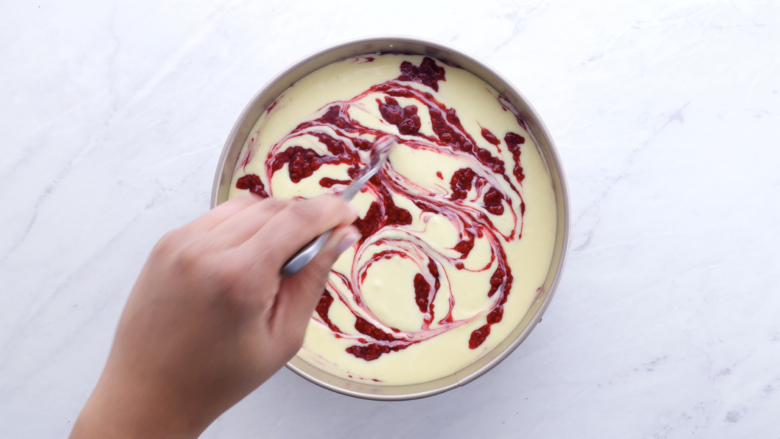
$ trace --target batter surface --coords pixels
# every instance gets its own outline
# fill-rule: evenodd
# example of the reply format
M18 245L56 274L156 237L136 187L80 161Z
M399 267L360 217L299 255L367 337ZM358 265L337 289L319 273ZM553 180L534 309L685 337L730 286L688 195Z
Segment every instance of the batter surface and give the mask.
M553 187L545 165L521 118L493 88L467 71L427 56L384 54L348 58L314 71L283 92L258 120L247 139L235 169L229 198L248 192L283 199L313 197L323 193L340 193L366 166L373 141L387 132L399 139L384 167L353 200L361 214L356 224L363 238L338 259L308 328L303 346L297 355L314 366L340 377L383 385L415 384L451 375L484 355L506 338L528 311L548 274L555 239L556 215Z

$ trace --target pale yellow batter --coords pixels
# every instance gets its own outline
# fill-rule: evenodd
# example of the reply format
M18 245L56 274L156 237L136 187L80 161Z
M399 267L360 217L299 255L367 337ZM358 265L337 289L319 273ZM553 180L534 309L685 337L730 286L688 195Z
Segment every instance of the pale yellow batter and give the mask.
M458 260L459 227L444 214L424 211L410 199L393 193L393 203L411 214L411 225L386 227L363 243L356 261L356 246L344 253L335 266L328 284L328 290L334 299L326 315L342 334L338 337L315 312L298 357L336 376L381 385L399 385L425 382L453 374L484 355L503 340L525 315L546 277L552 258L556 226L556 212L552 182L536 145L508 105L491 86L464 70L435 61L445 71L445 80L438 81L438 91L417 81L397 81L403 60L418 66L424 61L422 56L386 54L350 58L327 66L308 75L280 95L273 107L259 118L246 141L233 176L230 199L247 191L235 188L238 179L248 174L258 175L268 193L275 198L312 197L327 192L338 193L345 186L321 187L320 179L350 180L348 164L324 165L296 183L291 182L287 163L268 180L269 152L278 153L294 146L310 149L325 157L331 152L307 129L290 136L301 123L321 118L331 103L350 101L348 116L364 127L433 145L433 150L400 144L394 148L385 167L385 177L402 183L412 195L420 194L447 203L453 193L449 183L457 170L469 167L486 182L484 188L495 187L506 194L503 215L488 214L480 198L486 194L474 185L456 207L483 212L492 223L513 278L503 310L503 320L490 326L490 334L475 350L468 347L472 332L486 324L486 317L501 295L487 296L497 262L491 262L491 244L486 235L475 239L473 248L465 260ZM401 107L416 105L420 122L419 135L401 135L397 126L387 122L380 113L376 99L384 102L385 92L372 92L352 101L373 86L390 81L427 93L447 108L455 110L462 126L478 146L504 161L509 182L480 165L469 154L437 153L433 141L437 136L427 107L412 97L395 97ZM417 342L369 361L346 352L349 347L372 342L355 328L356 314L385 332ZM415 302L414 279L427 255L437 255L441 286L432 303L435 317L427 329L423 329L426 316ZM512 172L515 161L503 136L511 132L523 137L520 160L525 178L520 183ZM409 254L409 258L395 257L374 262L360 280L357 271L375 253L390 248ZM320 124L309 129L343 139L359 136L371 143L375 136L338 131ZM378 194L368 190L357 195L353 201L363 218ZM357 303L345 281L360 285L357 289L362 303ZM495 147L481 133L484 127L501 142ZM452 323L442 322L450 303ZM376 241L383 238L399 238L386 246ZM360 157L367 161L368 151L360 151ZM526 211L521 215L521 199ZM455 268L459 261L465 269Z

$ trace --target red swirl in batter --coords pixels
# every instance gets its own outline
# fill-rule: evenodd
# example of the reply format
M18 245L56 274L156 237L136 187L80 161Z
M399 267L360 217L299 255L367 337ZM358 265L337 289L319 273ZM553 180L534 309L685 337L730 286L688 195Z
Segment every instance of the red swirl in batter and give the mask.
M350 179L356 178L368 161L373 139L385 135L385 131L365 127L350 117L348 109L370 94L380 96L375 101L382 118L397 129L398 143L414 149L431 151L460 161L464 165L450 177L448 195L442 195L415 183L394 170L391 161L363 187L375 198L366 214L355 222L363 237L357 244L350 276L334 271L317 306L314 321L330 329L336 337L352 340L356 343L345 350L350 354L367 361L430 339L476 319L483 319L484 324L472 332L467 342L470 349L478 348L490 334L491 325L498 323L503 319L504 305L511 290L513 278L501 240L509 241L520 238L525 207L518 188L524 177L520 159L520 146L525 140L521 135L511 132L501 133L514 161L508 173L502 158L479 146L462 125L454 108L448 108L423 89L438 90L438 81L446 81L444 69L427 56L418 67L406 61L400 65L401 73L397 79L378 84L349 100L333 102L322 109L320 117L300 124L271 148L265 160L267 182L287 164L290 179L294 184L312 176L320 167L347 164ZM403 258L415 264L419 270L413 279L414 300L424 320L419 332L404 332L383 323L367 307L361 295L361 288L371 266L381 259ZM493 301L489 309L464 319L453 319L454 299L444 262L460 270L476 272L492 270L488 295ZM395 204L394 197L403 197L410 200L420 209L419 218L424 224L431 215L441 215L451 222L458 234L458 243L447 252L437 251L418 236L420 232L410 228L413 218L409 211ZM346 333L330 321L329 310L335 299L344 303L356 318L355 329L360 335ZM466 269L464 262L474 247L476 239L485 239L490 246L490 260L484 266ZM236 188L248 190L262 197L273 196L273 188L264 184L258 175L248 174L237 180ZM302 136L312 136L328 150L328 155L301 146L281 147ZM490 218L511 215L514 226L508 234L501 234ZM323 178L318 183L336 194L352 181ZM417 104L427 108L434 135L423 134ZM480 133L487 142L498 147L500 139L483 127ZM444 309L435 309L434 302L439 295L446 295L448 306ZM416 105L399 105L398 98L415 99ZM352 296L350 300L335 283L342 283ZM426 87L413 87L407 82L416 82ZM499 178L508 184L502 187ZM507 185L513 194L504 191ZM251 161L249 155L242 163Z

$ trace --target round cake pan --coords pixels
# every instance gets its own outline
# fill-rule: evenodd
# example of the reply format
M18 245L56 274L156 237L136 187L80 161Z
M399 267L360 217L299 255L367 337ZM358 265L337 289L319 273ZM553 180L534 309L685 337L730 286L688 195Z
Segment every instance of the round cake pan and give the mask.
M474 74L492 86L512 104L524 120L546 163L554 188L557 210L557 231L553 256L547 277L540 292L524 317L506 339L483 357L452 375L432 381L413 385L385 386L356 382L332 375L309 364L296 356L286 365L289 369L319 386L350 396L376 400L406 400L427 397L464 385L483 375L503 360L523 342L541 319L552 298L562 273L568 241L569 219L568 195L564 174L553 140L540 117L525 97L508 81L492 68L464 53L439 43L412 37L394 36L377 36L348 41L322 50L299 61L274 78L252 98L239 117L228 137L218 163L212 191L211 209L227 200L230 185L239 154L251 129L262 113L282 92L302 78L318 69L341 59L357 55L386 52L399 52L431 56L456 65Z

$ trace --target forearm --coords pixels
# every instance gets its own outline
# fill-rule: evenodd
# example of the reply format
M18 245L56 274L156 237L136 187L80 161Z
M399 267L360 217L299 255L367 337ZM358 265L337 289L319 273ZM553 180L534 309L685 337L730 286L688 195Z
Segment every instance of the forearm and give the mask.
M148 439L161 438L184 439L197 438L200 434L213 420L208 416L202 416L191 407L184 407L182 401L178 401L162 389L152 389L140 383L130 383L103 375L80 414L70 435L70 439L96 439L100 438L129 439L143 438Z

